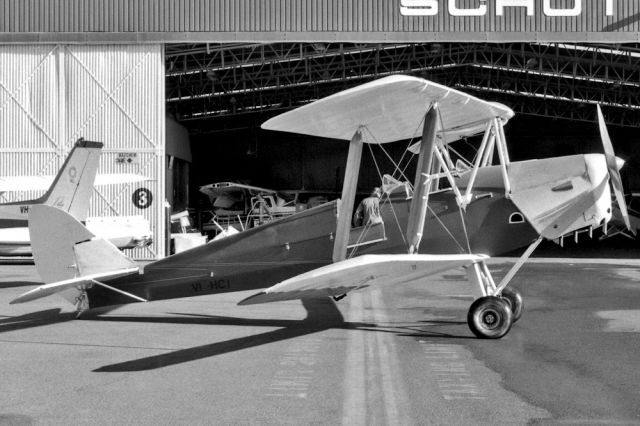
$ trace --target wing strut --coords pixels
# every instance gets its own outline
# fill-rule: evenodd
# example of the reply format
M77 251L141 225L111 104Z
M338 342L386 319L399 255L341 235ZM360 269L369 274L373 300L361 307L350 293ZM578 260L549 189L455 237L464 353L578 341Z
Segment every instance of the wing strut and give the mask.
M338 205L338 220L335 238L332 258L335 263L346 259L347 248L353 213L363 146L362 128L360 127L353 136L350 143L341 199Z
M510 163L508 152L506 145L506 141L501 121L496 118L493 120L494 124L494 131L496 135L497 146L500 163L500 168L502 172L503 180L505 187L505 197L509 199L511 196L511 187L507 168Z
M428 184L435 144L437 130L438 114L438 104L432 104L425 117L422 140L416 171L414 187L414 192L410 207L406 237L409 244L409 254L413 254L417 253L422 236L426 215L430 185Z

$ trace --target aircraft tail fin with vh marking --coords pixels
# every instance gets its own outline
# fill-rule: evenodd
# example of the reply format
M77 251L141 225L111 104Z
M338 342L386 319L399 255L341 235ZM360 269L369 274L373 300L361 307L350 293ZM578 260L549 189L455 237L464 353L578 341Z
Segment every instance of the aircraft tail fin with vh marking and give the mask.
M37 200L32 201L36 204L44 204L55 207L68 213L79 220L85 220L88 213L90 200L99 164L100 157L103 144L99 142L87 141L80 138L76 143L46 193Z

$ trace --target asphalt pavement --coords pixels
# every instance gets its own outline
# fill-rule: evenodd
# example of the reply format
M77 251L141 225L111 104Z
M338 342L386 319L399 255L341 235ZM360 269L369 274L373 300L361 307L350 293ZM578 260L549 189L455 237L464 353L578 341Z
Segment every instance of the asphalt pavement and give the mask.
M466 312L472 300L462 270L451 270L424 282L353 293L336 304L331 299L240 307L235 304L251 293L243 292L131 305L76 319L71 306L56 296L21 305L8 305L10 299L32 288L39 281L33 265L0 265L0 424L346 424L640 424L640 263L633 260L535 259L525 265L513 281L525 298L525 313L502 340L477 340L466 325ZM511 260L493 259L490 267L497 279L506 273Z

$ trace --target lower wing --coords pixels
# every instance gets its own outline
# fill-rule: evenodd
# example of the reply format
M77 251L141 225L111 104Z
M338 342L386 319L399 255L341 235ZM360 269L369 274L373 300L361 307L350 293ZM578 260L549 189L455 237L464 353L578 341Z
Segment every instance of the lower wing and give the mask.
M413 281L454 268L484 261L488 257L481 255L410 255L365 255L349 259L316 269L286 280L239 302L239 305L246 305L266 303L279 301L342 295L354 290L360 289L375 285L404 283Z

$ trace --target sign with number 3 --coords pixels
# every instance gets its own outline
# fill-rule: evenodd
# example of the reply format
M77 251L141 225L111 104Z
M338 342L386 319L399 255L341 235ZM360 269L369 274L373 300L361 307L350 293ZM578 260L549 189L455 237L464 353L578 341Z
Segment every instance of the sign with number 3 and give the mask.
M135 206L140 209L145 209L150 207L153 201L153 197L152 193L149 189L145 188L139 188L133 193L132 197L132 201Z

